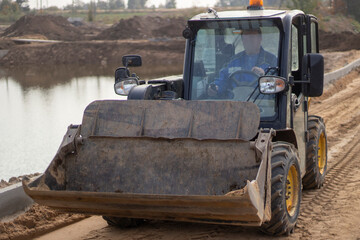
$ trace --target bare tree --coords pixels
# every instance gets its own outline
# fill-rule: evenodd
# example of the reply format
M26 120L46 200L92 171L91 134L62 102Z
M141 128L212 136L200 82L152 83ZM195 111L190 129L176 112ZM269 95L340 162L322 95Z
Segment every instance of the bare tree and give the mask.
M128 0L128 8L131 9L140 9L145 8L145 3L146 5L147 0Z
M166 0L165 8L176 8L176 0Z

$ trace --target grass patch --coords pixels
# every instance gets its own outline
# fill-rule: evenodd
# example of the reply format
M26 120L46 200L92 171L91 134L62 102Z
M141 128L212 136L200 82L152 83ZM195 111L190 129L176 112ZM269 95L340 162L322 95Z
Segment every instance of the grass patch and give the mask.
M130 18L134 16L141 16L146 15L149 13L141 12L114 12L110 11L108 12L97 12L94 17L94 22L100 22L106 24L113 24L118 22L122 19L126 19ZM81 18L85 21L88 21L88 13L86 12L78 12L74 13L68 12L57 12L57 15L60 15L66 18L71 17Z
M20 12L19 13L5 14L0 14L0 23L3 24L11 24L15 22L24 15L25 15L24 13Z
M136 16L154 15L158 15L164 17L175 17L179 16L183 17L190 18L199 13L206 12L206 8L192 8L188 9L148 9L130 10L126 9L112 10L97 10L97 11L94 17L94 22L97 22L107 24L113 24L118 22L122 19L127 19ZM88 10L78 10L74 12L67 10L43 10L42 13L39 11L31 11L31 14L41 14L59 15L68 18L68 17L81 18L87 22L88 20ZM0 24L11 24L17 21L21 17L26 14L22 13L17 14L7 15L0 14Z
M353 19L351 22L352 26L354 27L354 31L357 31L355 32L360 33L360 24L357 20Z

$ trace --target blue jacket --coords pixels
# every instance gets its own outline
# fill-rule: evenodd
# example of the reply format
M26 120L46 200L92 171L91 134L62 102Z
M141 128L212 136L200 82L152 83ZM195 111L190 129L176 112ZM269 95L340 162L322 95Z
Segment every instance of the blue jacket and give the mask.
M243 51L237 54L232 58L227 66L221 69L219 73L219 77L215 79L215 83L218 87L218 95L224 95L228 91L226 90L236 87L235 83L231 83L228 78L230 74L238 70L247 70L251 71L253 67L260 67L266 72L269 67L277 67L278 64L276 56L266 51L261 47L260 51L258 55L257 60L255 60L255 66L250 63L250 57ZM245 77L240 81L250 81L255 80L251 76L241 75Z

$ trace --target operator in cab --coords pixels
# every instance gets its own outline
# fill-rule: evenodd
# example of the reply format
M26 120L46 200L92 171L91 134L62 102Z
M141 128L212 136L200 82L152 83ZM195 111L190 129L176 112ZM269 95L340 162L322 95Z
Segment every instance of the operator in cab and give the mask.
M235 55L220 71L218 76L213 83L209 85L207 92L209 97L223 97L232 98L232 89L241 85L256 86L258 77L265 75L273 66L277 66L277 59L275 55L264 50L261 45L262 41L262 34L260 28L249 28L241 31L241 40L243 44L244 50Z

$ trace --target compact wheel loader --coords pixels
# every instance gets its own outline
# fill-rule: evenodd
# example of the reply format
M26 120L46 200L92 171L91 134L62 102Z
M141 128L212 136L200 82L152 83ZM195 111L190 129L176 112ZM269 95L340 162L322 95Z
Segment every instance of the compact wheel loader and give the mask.
M134 226L147 219L181 221L217 224L259 226L263 232L274 235L288 234L293 231L299 214L302 188L319 188L323 184L327 167L327 142L324 121L320 116L308 116L310 98L319 96L323 93L324 66L323 57L319 54L317 18L300 11L264 10L261 5L253 4L247 10L218 12L212 9L189 20L183 34L186 39L185 61L183 75L143 81L128 68L141 65L141 56L129 55L123 57L124 66L116 69L114 90L117 94L126 95L127 101L115 100L95 101L86 107L81 125L70 125L53 160L42 177L30 182L22 182L26 193L38 203L65 211L101 215L112 225ZM227 67L232 60L244 54L243 32L256 29L261 36L260 54L255 61L264 70L257 73L240 66ZM219 81L227 82L222 94L213 94L220 88ZM225 68L229 75L224 79L220 79Z

